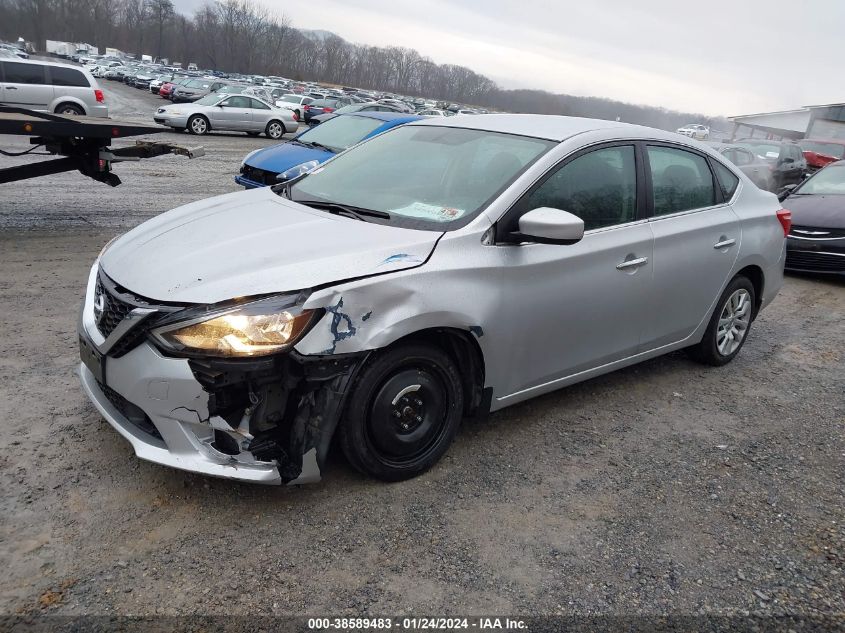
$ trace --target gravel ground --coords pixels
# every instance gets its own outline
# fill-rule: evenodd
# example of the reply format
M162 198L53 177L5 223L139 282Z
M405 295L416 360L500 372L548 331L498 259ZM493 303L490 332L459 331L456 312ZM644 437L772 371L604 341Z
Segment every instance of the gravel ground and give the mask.
M741 355L724 369L703 368L676 353L518 405L466 426L445 459L424 477L393 485L366 480L335 455L324 483L299 489L254 487L191 475L142 462L90 406L77 384L76 313L88 266L111 236L177 204L237 189L231 179L244 153L269 141L220 134L202 139L209 155L192 161L174 156L117 167L126 183L115 190L73 174L4 186L0 219L0 315L7 351L0 359L0 518L0 613L103 614L482 614L487 613L596 614L845 614L845 318L845 282L789 276L779 297L759 318ZM161 101L132 89L106 84L115 116L131 116ZM20 141L0 137L0 148ZM161 136L193 142L186 134Z

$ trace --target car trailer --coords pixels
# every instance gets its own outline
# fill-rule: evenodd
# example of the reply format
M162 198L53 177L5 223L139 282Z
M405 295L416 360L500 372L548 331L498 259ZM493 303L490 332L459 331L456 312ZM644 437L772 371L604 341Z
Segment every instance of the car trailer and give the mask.
M0 169L0 184L77 170L84 175L114 187L122 183L120 178L111 171L111 163L138 160L168 154L177 154L193 158L204 155L203 147L188 148L165 142L137 141L134 146L111 149L109 145L112 139L168 132L168 128L109 119L81 116L64 116L7 106L0 106L0 135L31 136L30 143L35 147L23 152L8 152L0 149L0 154L7 156L19 156L30 154L36 149L43 146L47 153L63 157L55 159Z

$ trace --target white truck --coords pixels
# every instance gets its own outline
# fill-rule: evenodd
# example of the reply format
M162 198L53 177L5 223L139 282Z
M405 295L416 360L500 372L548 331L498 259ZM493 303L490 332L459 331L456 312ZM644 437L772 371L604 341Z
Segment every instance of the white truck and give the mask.
M49 40L46 40L46 53L62 57L69 57L75 53L77 48L76 44L68 42Z

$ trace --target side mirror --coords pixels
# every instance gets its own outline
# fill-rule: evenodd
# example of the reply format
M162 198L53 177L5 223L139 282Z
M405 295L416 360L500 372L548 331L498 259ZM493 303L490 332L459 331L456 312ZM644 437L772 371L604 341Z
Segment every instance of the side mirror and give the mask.
M564 210L547 207L541 207L532 210L522 215L519 220L519 231L511 235L520 240L551 244L568 245L576 243L584 237L584 223L582 219Z

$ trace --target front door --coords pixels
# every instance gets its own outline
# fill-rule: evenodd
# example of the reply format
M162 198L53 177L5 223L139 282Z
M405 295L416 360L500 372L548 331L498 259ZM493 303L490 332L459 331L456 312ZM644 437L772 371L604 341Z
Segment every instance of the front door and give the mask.
M552 207L568 211L584 219L586 234L580 242L570 245L527 243L498 245L501 254L503 322L509 325L502 344L508 344L513 366L521 369L503 377L501 399L637 354L648 308L651 284L653 239L648 222L639 215L636 148L633 144L602 147L575 155L542 180L500 222L508 232L518 227L518 216L537 207Z
M212 117L212 127L221 130L245 130L249 129L250 114L250 98L239 95L235 95L225 100L215 108Z

